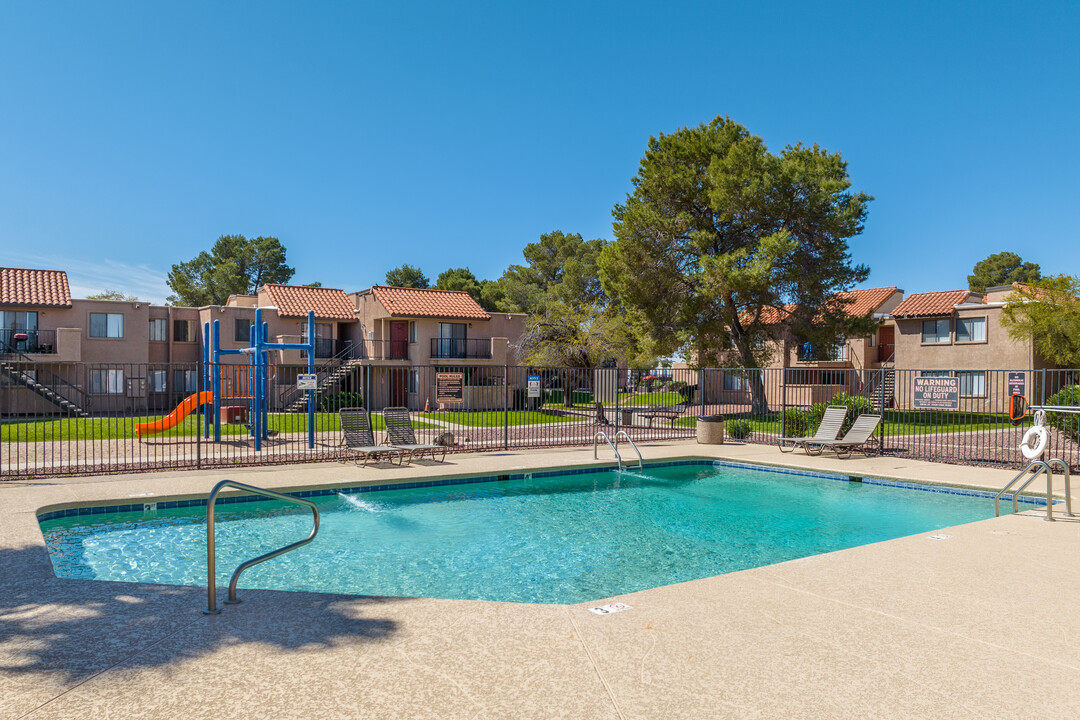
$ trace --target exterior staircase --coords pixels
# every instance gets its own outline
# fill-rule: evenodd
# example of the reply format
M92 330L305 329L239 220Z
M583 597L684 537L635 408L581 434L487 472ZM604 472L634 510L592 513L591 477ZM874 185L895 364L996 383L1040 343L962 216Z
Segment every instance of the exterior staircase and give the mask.
M342 380L350 374L354 368L360 366L362 361L358 359L344 358L335 358L330 362L316 368L317 384L315 392L315 403L319 403L324 395L337 391ZM309 391L293 388L283 401L285 413L296 413L307 409L307 404Z
M873 371L870 380L865 386L863 395L871 401L875 412L880 413L885 409L895 407L895 392L896 372L892 362L882 363L880 371ZM884 398L884 407L881 406Z
M0 374L11 384L25 387L56 406L69 416L80 417L89 417L90 397L82 390L49 371L36 366L32 373L15 364L4 362L0 364ZM70 398L79 398L77 401Z

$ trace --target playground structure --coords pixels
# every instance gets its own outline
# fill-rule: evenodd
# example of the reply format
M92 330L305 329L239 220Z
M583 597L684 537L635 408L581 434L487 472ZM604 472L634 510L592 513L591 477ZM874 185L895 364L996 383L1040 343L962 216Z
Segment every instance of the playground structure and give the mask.
M307 342L299 343L270 342L268 336L268 324L262 321L262 308L257 308L250 347L235 349L222 348L220 340L220 321L214 320L211 334L211 323L205 323L201 376L203 388L213 388L198 392L184 399L174 411L156 421L138 424L135 430L138 437L163 432L178 425L192 412L201 407L204 415L203 429L204 437L209 440L211 424L215 443L221 441L222 375L227 367L245 368L242 375L225 378L225 386L231 397L242 397L248 401L249 432L254 441L254 450L260 451L264 440L268 439L269 353L273 351L290 350L306 351L309 377L315 375L315 349L314 312L309 310L307 321ZM315 447L315 390L312 386L307 392L307 448ZM249 360L247 366L224 366L220 358L230 355L247 355Z

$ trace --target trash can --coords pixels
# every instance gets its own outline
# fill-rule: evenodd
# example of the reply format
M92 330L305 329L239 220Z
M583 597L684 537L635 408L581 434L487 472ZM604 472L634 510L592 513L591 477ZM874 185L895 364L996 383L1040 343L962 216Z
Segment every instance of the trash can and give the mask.
M725 435L724 430L724 416L720 415L707 415L703 416L698 416L696 421L697 441L700 444L723 444Z

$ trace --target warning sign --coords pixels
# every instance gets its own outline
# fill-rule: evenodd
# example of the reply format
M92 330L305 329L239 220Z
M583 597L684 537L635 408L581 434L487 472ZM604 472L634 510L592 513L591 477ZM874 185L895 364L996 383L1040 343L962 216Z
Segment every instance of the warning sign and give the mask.
M317 390L317 374L297 374L297 382L296 386L298 390Z
M1010 396L1015 395L1020 395L1022 396L1026 394L1026 373L1022 372L1009 372L1007 377L1008 391Z
M438 372L435 377L436 383L436 402L441 403L463 403L463 392L464 374L460 372Z
M527 398L539 398L541 395L541 377L538 375L529 375L527 379Z
M959 377L915 377L913 391L913 407L917 409L934 409L959 410Z

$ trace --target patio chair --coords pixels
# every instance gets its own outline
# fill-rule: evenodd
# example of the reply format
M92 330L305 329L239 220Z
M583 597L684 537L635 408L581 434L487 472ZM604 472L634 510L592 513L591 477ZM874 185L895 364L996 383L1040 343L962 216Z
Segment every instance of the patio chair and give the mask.
M859 416L843 438L838 440L822 441L813 445L815 451L811 452L811 445L807 445L805 449L808 454L819 455L826 449L830 449L836 452L838 458L848 458L856 449L866 455L865 446L873 435L881 421L881 416L864 414Z
M814 435L809 437L780 437L777 441L779 449L783 452L792 452L798 447L803 447L804 451L809 453L808 444L818 444L829 441L835 441L840 433L847 411L847 406L828 406L825 411L821 421ZM784 447L790 445L789 449Z
M354 454L354 463L359 464L362 458L364 467L370 457L377 461L381 458L386 458L392 465L394 456L398 456L398 465L403 464L404 452L386 445L376 445L368 413L364 407L340 408L339 415L341 428L343 435L341 444L345 446L346 452Z
M404 407L391 407L383 409L383 416L387 431L389 445L395 449L408 453L409 462L415 457L423 458L425 452L430 452L433 462L435 458L435 452L441 450L442 454L441 462L445 461L447 447L444 445L424 444L417 442L413 429L409 410Z

